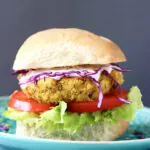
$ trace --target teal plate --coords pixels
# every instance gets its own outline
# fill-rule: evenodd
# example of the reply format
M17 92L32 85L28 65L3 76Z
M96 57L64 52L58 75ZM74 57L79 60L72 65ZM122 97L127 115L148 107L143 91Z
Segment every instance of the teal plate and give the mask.
M148 108L142 108L144 109L138 111L136 115L136 117L134 121L130 123L129 127L126 133L116 141L104 142L100 142L90 141L92 142L86 141L73 141L53 140L46 139L32 138L16 136L15 134L15 130L16 126L15 121L10 120L0 116L0 126L7 124L9 124L9 130L3 131L0 132L0 150L61 150L101 150L111 150L109 149L118 150L129 150L133 149L138 150L140 149L145 150L150 150L150 109ZM0 114L1 114L3 110L7 107L6 104L8 100L8 97L0 97Z

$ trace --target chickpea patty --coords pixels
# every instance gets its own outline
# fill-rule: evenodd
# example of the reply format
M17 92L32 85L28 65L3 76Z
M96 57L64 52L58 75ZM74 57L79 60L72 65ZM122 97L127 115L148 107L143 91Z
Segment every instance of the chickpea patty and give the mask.
M93 81L89 78L85 77L65 77L59 80L56 80L49 78L39 80L36 85L33 83L28 84L28 86L27 87L22 89L25 94L29 97L34 99L41 103L48 103L52 102L53 103L57 103L62 100L67 102L72 101L84 101L97 100L98 98L98 93L99 91L97 87ZM99 82L101 86L102 90L104 94L108 93L112 88L116 87L114 81L108 76L106 76L103 72L100 78L99 77ZM111 76L120 84L122 84L124 82L123 75L122 73L114 70L111 72Z

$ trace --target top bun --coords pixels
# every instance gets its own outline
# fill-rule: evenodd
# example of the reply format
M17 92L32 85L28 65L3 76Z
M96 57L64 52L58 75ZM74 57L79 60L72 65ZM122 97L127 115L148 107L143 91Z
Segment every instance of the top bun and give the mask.
M50 29L38 32L29 37L24 43L19 50L16 57L13 68L15 70L31 69L50 68L57 67L72 66L90 64L90 65L101 64L101 65L106 64L122 62L126 61L125 55L124 54L118 46L110 40L104 37L96 35L90 32L84 30L73 28L69 28L67 29Z

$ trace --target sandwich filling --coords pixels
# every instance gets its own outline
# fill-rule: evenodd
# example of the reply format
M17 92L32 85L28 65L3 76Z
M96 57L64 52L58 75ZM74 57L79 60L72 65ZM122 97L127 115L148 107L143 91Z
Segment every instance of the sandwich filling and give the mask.
M106 111L106 110L99 111L93 112L75 113L77 112L69 112L68 109L67 103L63 101L59 102L59 105L58 105L54 107L49 110L42 112L34 112L24 111L18 110L13 107L9 107L7 111L6 109L3 113L4 116L22 123L26 125L30 131L31 128L31 136L33 133L35 134L40 131L39 135L37 136L42 137L46 136L45 135L50 138L54 138L55 137L65 139L65 137L76 135L77 136L76 141L81 134L86 125L91 127L98 124L103 125L114 124L116 124L123 120L128 121L132 121L135 117L136 112L137 110L142 108L143 106L141 99L142 96L137 86L135 86L130 89L126 98L132 102L129 104L125 104L119 107L114 108ZM91 137L88 137L93 135L86 135L85 139L89 138ZM99 132L99 125L97 131L93 131L95 134L95 132ZM99 135L99 139L101 137L100 133ZM83 131L88 133L88 131Z
M122 72L126 71L128 70L122 69L118 66L114 65L105 65L95 69L87 68L89 69L77 68L73 69L73 68L65 70L64 69L54 70L32 70L25 74L21 75L19 75L18 80L19 78L19 83L23 91L27 96L36 100L41 103L53 103L57 104L58 103L62 100L66 102L75 101L81 102L84 101L98 100L98 107L100 107L102 103L103 97L103 95L109 93L114 89L122 84L124 81Z
M39 131L44 130L44 132L49 137L53 137L56 133L57 130L64 135L77 135L82 131L85 126L91 126L99 124L103 125L108 124L118 123L123 120L130 121L134 119L136 111L144 106L141 101L142 96L137 86L132 87L129 91L120 88L121 85L124 81L123 76L123 72L129 71L127 69L123 69L117 65L111 64L109 65L105 65L98 68L87 68L89 69L77 68L58 69L44 70L41 69L37 70L24 70L17 72L20 86L22 90L15 91L10 97L8 104L8 110L5 110L3 114L4 116L26 124L29 128L33 128Z

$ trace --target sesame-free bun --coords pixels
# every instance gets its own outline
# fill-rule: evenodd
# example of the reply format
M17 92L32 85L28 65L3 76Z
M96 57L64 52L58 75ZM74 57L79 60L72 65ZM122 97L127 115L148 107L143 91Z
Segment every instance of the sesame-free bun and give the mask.
M52 132L48 133L46 129L41 127L37 129L34 125L28 125L27 122L21 122L17 121L16 135L21 136L31 137L42 138L50 139L65 140L84 141L111 141L116 139L123 135L126 130L127 130L128 126L128 122L126 121L121 120L120 122L112 124L108 123L103 123L99 122L99 123L93 125L87 124L80 132L69 134L65 131L57 128Z
M20 48L17 54L14 64L13 69L16 70L30 69L49 68L57 67L72 66L88 64L92 65L99 64L105 64L122 62L126 61L125 55L124 54L118 46L110 40L102 36L99 36L87 31L79 29L74 28L58 29L50 29L38 32L30 36L24 43Z

